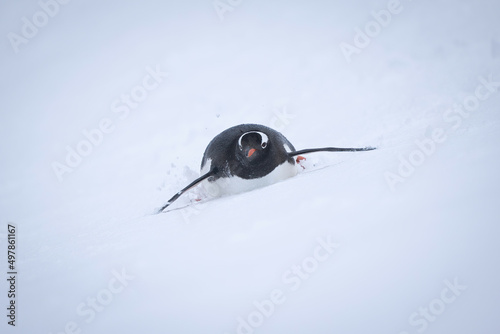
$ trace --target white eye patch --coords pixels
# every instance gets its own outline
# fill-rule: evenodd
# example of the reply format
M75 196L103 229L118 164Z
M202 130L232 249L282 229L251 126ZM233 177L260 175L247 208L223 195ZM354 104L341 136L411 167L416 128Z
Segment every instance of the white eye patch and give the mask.
M269 140L267 135L265 133L257 131L249 131L251 132L247 132L240 136L238 143L240 149L243 149L242 144L242 138L247 135L249 134L256 133L260 135L262 139L261 144L262 148L264 148L267 146L268 140Z

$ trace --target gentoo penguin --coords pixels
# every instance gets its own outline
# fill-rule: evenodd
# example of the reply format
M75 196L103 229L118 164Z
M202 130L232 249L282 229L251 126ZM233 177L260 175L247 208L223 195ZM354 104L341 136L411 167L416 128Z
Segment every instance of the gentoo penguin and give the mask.
M266 126L255 124L242 124L230 128L217 135L208 145L204 153L201 165L201 176L176 194L160 209L158 213L162 212L185 192L207 178L209 185L215 186L219 194L237 193L265 186L296 175L297 171L295 156L315 152L326 151L330 152L357 151L366 151L376 149L372 147L358 148L339 148L333 147L306 149L297 151L284 135L277 131Z

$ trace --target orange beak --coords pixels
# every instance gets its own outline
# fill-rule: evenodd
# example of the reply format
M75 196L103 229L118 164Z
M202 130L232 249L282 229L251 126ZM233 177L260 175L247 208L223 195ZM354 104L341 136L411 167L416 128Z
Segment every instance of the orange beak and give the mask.
M250 149L248 152L247 156L248 158L252 156L256 151L256 149Z

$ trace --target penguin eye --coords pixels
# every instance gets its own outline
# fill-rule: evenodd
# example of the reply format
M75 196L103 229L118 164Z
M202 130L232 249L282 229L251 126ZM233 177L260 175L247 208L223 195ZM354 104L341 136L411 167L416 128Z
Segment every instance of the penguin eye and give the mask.
M265 142L262 142L261 146L264 150L267 146L267 142L263 141Z

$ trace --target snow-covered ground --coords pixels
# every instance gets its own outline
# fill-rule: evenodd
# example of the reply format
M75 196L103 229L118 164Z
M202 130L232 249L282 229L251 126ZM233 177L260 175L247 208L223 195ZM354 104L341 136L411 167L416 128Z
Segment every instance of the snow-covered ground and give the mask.
M494 1L326 1L220 0L216 11L213 1L78 1L35 0L0 4L2 110L0 121L0 240L2 333L389 333L500 333L499 207L500 133L500 2ZM378 146L371 152L308 155L309 162L325 167L255 191L226 197L158 215L151 214L181 188L198 176L202 154L210 139L228 127L252 121L279 129L298 149L325 146ZM16 298L8 297L8 223L16 226ZM16 327L7 324L10 300L16 303Z

